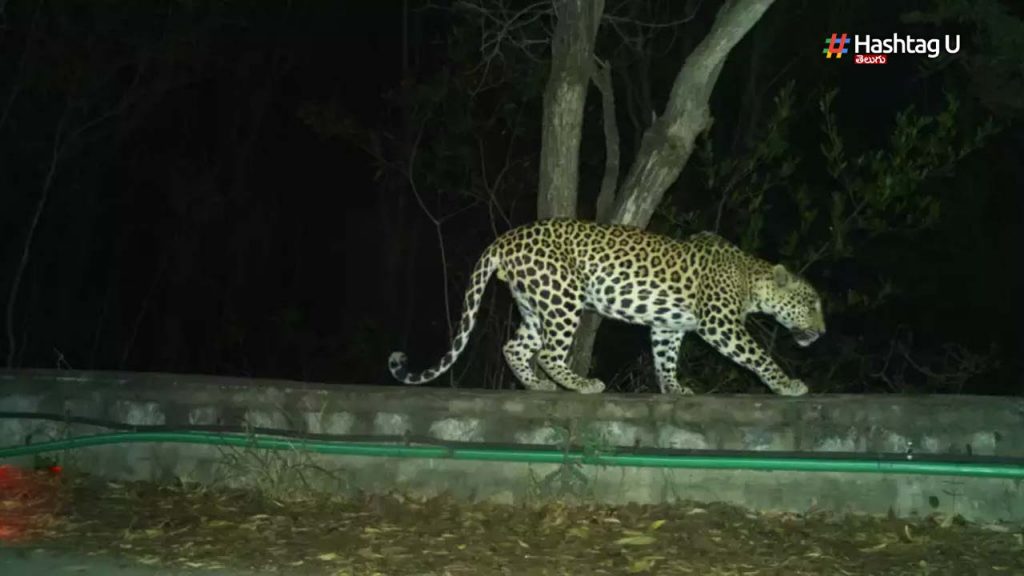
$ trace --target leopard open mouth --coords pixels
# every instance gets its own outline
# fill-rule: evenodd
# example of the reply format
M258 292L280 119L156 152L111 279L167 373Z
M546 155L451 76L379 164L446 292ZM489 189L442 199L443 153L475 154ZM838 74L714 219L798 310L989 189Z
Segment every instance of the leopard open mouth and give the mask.
M799 346L804 347L808 346L818 339L820 337L821 333L815 330L805 329L793 329L791 332L795 340Z

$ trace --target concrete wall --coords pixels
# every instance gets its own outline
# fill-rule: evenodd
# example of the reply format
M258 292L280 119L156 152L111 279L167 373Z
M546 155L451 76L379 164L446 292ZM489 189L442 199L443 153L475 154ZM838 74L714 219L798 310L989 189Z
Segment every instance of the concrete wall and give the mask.
M37 412L90 417L136 425L195 426L251 426L330 434L427 437L445 441L560 445L567 441L605 448L620 447L778 451L943 454L1024 458L1024 399L998 397L863 395L786 398L769 395L743 396L580 395L569 393L496 392L390 386L344 386L162 374L0 371L0 412ZM450 493L458 497L518 502L546 498L652 503L674 500L723 501L763 510L855 512L898 515L959 514L972 521L1024 523L1024 489L1020 481L907 475L681 470L324 456L297 451L266 454L256 450L160 443L93 447L60 456L87 472L120 479L183 480L253 486L264 490L291 492L304 485L340 493L399 491L414 494ZM22 419L0 419L0 446L103 432L92 426Z

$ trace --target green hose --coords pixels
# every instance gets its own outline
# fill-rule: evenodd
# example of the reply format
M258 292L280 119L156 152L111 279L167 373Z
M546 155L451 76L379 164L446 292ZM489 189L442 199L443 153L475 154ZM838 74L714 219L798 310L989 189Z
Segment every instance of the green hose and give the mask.
M481 461L559 464L569 462L592 465L666 468L822 472L914 474L995 478L1024 479L1024 466L1016 464L947 462L903 460L875 460L757 456L660 455L617 454L531 449L472 448L437 446L409 446L383 443L311 441L286 439L255 435L184 432L134 432L102 434L0 449L0 459L111 444L143 442L165 442L216 445L281 450L302 450L334 455L442 459Z

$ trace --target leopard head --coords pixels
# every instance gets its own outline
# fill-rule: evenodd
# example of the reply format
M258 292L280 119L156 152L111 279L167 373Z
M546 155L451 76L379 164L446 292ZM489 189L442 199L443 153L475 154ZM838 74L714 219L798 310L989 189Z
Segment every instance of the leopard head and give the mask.
M821 299L816 290L804 279L790 272L781 263L771 267L770 278L765 282L761 283L758 296L760 310L775 317L777 321L790 331L798 345L805 348L826 332Z

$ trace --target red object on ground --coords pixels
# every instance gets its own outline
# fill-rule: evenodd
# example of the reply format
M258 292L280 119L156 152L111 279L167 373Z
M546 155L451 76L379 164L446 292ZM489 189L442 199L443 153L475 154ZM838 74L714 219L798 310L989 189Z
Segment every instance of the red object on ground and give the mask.
M54 480L60 477L61 468L55 465L41 470L29 471L10 465L0 465L0 542L15 542L30 538L32 532L40 528L50 519L55 508L55 498L56 486Z

